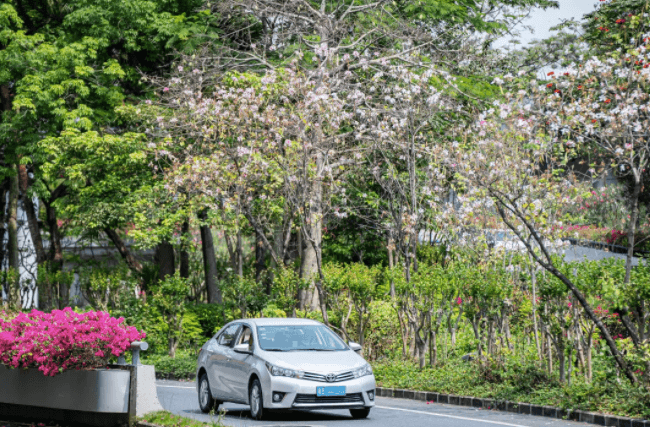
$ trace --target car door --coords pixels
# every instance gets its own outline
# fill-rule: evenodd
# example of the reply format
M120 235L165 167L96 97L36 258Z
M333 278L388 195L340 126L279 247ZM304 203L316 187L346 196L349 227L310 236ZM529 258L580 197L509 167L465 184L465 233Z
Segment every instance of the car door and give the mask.
M208 347L209 355L206 364L210 386L213 397L219 400L227 400L230 396L224 381L224 376L226 372L228 363L232 355L231 348L236 338L242 324L236 323L226 327Z
M248 403L248 381L251 370L251 365L254 360L254 356L249 354L237 353L231 348L231 357L227 364L223 378L227 381L226 388L230 394L232 400L239 401L243 403ZM254 346L253 340L254 338L250 325L243 324L235 345L243 344L247 344L249 351L253 352Z

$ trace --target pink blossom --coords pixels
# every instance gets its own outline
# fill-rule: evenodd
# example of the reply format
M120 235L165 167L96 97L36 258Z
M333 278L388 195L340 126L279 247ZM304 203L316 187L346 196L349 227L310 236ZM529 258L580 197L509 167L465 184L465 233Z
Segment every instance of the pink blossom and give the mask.
M29 313L21 313L9 320L0 320L0 363L17 368L36 367L46 375L52 376L69 369L78 369L82 367L100 367L106 365L110 356L120 356L135 341L145 338L146 334L124 324L124 318L115 318L104 312L75 313L70 307L60 310L54 310L49 314L34 309Z

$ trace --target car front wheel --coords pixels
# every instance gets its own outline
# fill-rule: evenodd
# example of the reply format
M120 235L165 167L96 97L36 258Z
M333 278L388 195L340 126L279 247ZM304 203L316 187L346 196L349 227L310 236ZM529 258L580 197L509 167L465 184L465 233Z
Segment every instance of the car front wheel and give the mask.
M252 418L256 420L262 420L264 415L263 401L263 397L261 385L258 379L254 379L250 387L249 393L250 413Z
M199 405L202 412L207 413L214 409L216 411L220 403L213 398L211 393L208 379L207 374L203 373L200 377L199 382Z
M361 409L350 409L350 413L353 418L356 419L363 419L368 417L370 410L370 408L363 408Z

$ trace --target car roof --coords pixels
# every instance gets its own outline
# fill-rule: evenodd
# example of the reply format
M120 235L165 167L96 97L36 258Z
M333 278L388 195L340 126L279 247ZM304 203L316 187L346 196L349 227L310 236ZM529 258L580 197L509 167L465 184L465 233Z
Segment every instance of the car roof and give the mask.
M253 319L240 319L234 322L244 322L256 325L257 326L274 326L297 325L321 325L321 323L317 321L309 319L301 318L255 318Z

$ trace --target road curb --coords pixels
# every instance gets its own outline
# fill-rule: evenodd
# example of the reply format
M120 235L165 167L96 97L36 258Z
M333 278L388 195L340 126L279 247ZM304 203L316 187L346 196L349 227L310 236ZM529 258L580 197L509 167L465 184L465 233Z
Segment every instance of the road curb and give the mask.
M645 420L577 410L567 410L559 408L519 402L499 401L489 398L477 398L469 396L460 396L449 394L389 388L376 387L376 396L383 397L402 398L406 399L454 405L503 411L515 413L584 422L598 425L616 427L650 427L650 420Z

